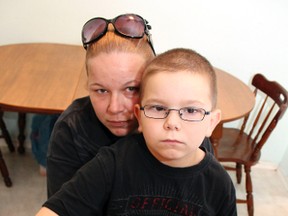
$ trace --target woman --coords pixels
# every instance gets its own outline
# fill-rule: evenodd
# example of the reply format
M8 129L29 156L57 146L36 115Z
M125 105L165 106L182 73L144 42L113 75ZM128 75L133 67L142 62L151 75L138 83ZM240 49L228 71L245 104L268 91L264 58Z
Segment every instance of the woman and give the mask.
M89 97L82 98L74 101L61 115L57 121L51 134L47 160L47 174L48 196L49 197L59 190L63 183L71 179L76 171L95 156L100 147L110 145L126 135L136 132L137 126L137 121L133 113L134 104L138 102L138 92L143 70L148 62L152 60L155 55L154 49L151 41L148 22L138 15L132 14L123 14L111 20L107 20L103 18L94 18L90 20L83 26L82 35L83 48L87 49L86 58L86 66L88 78L88 83ZM208 139L205 139L205 147L211 151L211 146Z

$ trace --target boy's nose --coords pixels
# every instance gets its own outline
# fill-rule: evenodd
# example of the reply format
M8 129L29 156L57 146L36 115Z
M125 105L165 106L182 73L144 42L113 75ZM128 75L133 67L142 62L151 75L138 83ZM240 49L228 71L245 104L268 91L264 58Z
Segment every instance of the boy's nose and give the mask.
M180 120L181 121L182 121L179 115L178 111L174 110L170 110L169 114L168 115L165 120L164 127L167 130L180 130L181 126Z

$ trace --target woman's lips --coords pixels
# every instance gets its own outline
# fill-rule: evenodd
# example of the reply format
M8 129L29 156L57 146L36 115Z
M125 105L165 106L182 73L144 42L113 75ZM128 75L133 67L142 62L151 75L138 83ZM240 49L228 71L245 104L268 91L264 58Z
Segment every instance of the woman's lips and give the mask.
M108 124L113 127L127 127L128 126L130 121L108 121Z

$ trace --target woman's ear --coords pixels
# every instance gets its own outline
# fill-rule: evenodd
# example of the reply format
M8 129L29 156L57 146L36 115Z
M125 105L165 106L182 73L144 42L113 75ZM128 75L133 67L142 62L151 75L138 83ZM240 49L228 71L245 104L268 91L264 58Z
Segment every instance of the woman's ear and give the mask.
M134 107L134 114L138 122L139 127L138 125L138 131L141 132L142 132L141 117L141 113L140 106L139 104L135 104Z
M221 120L221 110L217 109L216 109L212 111L211 112L210 116L211 115L208 128L207 127L207 131L206 136L209 137L210 137L213 131L217 125Z

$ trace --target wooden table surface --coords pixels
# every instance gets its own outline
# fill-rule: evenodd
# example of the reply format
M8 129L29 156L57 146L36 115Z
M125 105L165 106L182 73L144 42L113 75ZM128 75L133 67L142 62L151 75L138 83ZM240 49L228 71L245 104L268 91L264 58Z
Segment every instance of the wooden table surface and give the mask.
M217 103L217 108L221 109L222 113L222 123L234 120L239 118L245 115L251 111L254 106L255 100L254 95L250 88L240 80L234 76L222 70L215 68L217 79L218 94Z
M85 51L81 46L43 43L33 44L19 44L0 46L0 72L1 76L0 83L0 110L5 111L13 111L21 113L43 113L47 114L60 113L68 107L74 99L88 95L86 88ZM213 133L212 140L217 146L217 141L221 136L222 123L240 118L250 112L254 105L254 97L252 92L248 86L238 79L230 74L219 69L215 68L217 77L218 87L218 100L217 107L221 109L222 113L222 121Z
M85 61L85 50L79 46L55 44L16 44L14 45L0 46L0 72L1 76L0 83L0 105L3 110L26 112L45 113L61 113L79 94L77 91L80 79L85 71L84 63Z

